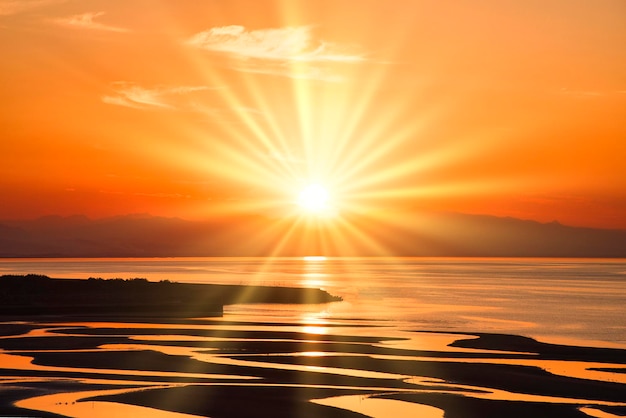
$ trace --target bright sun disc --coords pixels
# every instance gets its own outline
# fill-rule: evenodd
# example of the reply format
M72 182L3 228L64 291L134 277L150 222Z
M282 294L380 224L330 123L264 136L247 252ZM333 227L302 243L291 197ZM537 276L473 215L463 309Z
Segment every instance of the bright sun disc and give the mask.
M316 213L324 211L328 208L329 195L327 189L318 184L312 184L305 187L300 193L298 197L298 204L307 211Z

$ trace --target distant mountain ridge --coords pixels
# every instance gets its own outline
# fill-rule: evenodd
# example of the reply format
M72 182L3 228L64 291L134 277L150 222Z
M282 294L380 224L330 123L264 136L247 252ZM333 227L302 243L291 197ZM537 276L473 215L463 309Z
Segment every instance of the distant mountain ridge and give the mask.
M166 257L189 256L259 256L274 255L295 256L312 254L308 249L286 244L278 254L274 253L277 243L288 236L288 226L274 228L270 236L267 231L268 220L261 217L236 217L207 221L193 221L140 214L134 214L93 220L81 215L67 217L49 216L27 221L0 221L0 257ZM416 215L414 224L404 227L388 225L371 236L385 250L384 254L357 246L323 253L330 256L366 256L389 255L409 256L546 257L626 257L626 231L563 226L557 222L545 223L509 218L451 213ZM366 231L372 220L355 218L354 225Z
M219 225L209 225L205 223L197 223L175 218L156 217L142 214L134 214L92 220L81 215L68 217L48 216L28 221L0 221L0 256L5 257L122 257L179 256L204 254L203 247L209 256L213 251L209 238L219 230Z
M430 230L441 244L442 255L469 256L534 257L626 257L626 231L566 226L556 222L544 223L507 217L506 218L483 215L447 214L436 217Z

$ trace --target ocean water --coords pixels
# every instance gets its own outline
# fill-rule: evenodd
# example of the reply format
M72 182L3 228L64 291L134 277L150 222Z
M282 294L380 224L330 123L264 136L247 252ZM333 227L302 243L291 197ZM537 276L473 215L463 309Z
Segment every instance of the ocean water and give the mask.
M57 278L129 278L140 277L155 281L162 280L196 283L251 284L281 286L301 286L321 288L344 299L341 303L308 306L254 305L227 306L225 311L228 316L253 315L262 317L379 320L422 330L508 333L533 337L544 341L604 345L626 347L626 259L424 258L340 258L306 257L302 258L200 258L76 259L0 259L0 274L44 274Z
M323 288L344 301L315 305L279 305L251 304L226 306L223 318L183 319L153 318L84 322L72 317L0 319L0 415L24 416L24 410L87 418L118 416L177 418L208 416L330 416L409 417L441 418L449 413L462 418L513 416L620 417L626 409L626 259L327 258L154 258L128 259L0 259L0 274L44 274L56 278L140 278L196 283L248 284ZM533 337L541 342L566 344L562 347L530 342L515 336ZM22 410L8 409L12 403ZM514 335L487 336L482 333Z

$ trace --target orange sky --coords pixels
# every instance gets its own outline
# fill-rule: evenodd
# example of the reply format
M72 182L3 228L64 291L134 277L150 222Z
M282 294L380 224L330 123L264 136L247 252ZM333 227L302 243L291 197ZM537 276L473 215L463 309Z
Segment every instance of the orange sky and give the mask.
M410 216L415 211L430 210L506 216L575 225L626 229L626 3L622 0L463 0L447 1L317 0L313 1L215 0L131 0L120 2L97 0L0 0L0 131L0 219L30 218L48 214L102 216L135 213L202 219L226 213L250 213L276 217L291 213L298 191L310 181L327 185L346 221L352 212Z

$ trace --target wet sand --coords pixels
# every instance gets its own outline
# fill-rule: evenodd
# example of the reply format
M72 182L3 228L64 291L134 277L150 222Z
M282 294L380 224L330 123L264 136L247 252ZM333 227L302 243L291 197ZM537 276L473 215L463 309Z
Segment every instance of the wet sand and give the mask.
M453 418L545 416L556 417L625 416L626 412L626 385L623 372L626 367L626 350L549 344L516 335L401 330L383 323L376 325L355 320L322 323L233 320L229 318L164 320L143 318L97 322L92 318L59 318L0 325L0 415L41 416L89 416L75 403L90 402L100 409L124 404L198 416L229 417L323 416L331 417L382 416L404 416L422 405L425 416ZM74 406L51 404L49 394L74 392ZM38 412L15 406L14 402Z

